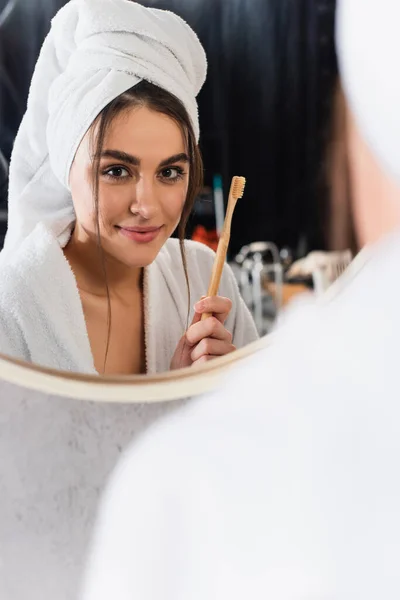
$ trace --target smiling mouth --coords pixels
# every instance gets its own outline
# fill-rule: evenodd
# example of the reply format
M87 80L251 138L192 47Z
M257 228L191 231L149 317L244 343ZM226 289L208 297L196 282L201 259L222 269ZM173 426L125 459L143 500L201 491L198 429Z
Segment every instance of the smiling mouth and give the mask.
M148 243L153 241L157 238L163 227L126 227L116 226L120 234L134 242L143 243Z
M116 226L120 229L123 229L127 231L135 232L140 233L148 233L157 231L162 228L160 227L134 227Z

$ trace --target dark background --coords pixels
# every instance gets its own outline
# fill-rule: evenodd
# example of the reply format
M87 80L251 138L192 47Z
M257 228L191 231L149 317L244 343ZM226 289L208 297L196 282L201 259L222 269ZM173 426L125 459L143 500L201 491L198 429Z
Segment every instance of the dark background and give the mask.
M231 250L235 253L246 243L257 240L274 240L279 246L288 245L299 255L313 249L326 247L324 214L328 191L324 181L324 153L329 127L333 88L336 78L336 66L333 38L335 0L144 0L141 4L173 10L181 15L197 32L207 52L209 63L208 80L199 98L202 136L201 142L206 168L206 182L209 186L215 173L222 174L226 191L233 175L245 175L248 181L244 199L237 205L233 227ZM0 0L0 209L6 207L6 188L5 161L9 160L14 138L25 108L30 79L41 44L49 28L51 18L65 2L61 0Z

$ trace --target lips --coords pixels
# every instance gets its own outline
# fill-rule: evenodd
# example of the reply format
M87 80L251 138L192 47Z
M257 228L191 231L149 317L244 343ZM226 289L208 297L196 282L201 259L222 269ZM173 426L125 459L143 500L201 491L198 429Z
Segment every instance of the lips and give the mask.
M118 227L120 234L129 239L138 243L148 243L154 241L158 236L162 228L163 227Z
M156 231L160 229L160 227L132 227L120 226L120 228L125 230L128 231L140 233L148 233Z

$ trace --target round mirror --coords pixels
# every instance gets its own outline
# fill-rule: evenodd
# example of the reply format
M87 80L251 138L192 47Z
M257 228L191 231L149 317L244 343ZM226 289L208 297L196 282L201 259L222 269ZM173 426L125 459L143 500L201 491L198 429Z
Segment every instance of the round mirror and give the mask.
M250 344L240 350L197 367L191 367L150 376L146 375L126 376L113 377L109 376L81 375L44 368L0 355L0 380L46 394L77 399L101 402L146 403L177 400L197 396L213 391L227 374L231 368L246 361L252 355L269 345L271 335Z

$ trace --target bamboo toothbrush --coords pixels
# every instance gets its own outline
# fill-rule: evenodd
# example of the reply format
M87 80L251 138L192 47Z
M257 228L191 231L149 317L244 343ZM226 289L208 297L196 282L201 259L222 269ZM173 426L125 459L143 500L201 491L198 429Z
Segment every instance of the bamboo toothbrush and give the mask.
M229 245L230 239L232 218L236 204L238 199L243 197L246 181L245 177L233 177L231 185L226 215L215 258L209 287L207 296L209 297L217 295ZM203 313L201 320L204 320L213 315L209 313Z

